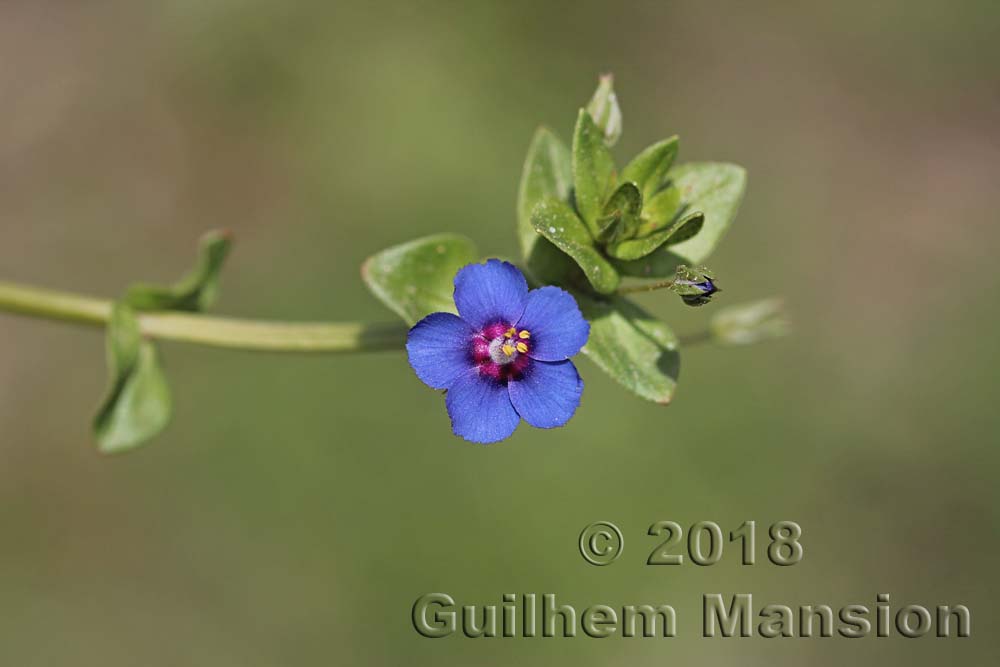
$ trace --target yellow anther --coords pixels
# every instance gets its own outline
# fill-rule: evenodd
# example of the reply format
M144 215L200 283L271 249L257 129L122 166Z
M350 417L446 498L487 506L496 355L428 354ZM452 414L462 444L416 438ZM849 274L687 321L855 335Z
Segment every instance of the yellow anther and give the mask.
M511 327L504 333L505 337L509 338L513 338L516 334L517 333L515 328Z
M516 349L521 353L525 353L528 351L528 347L526 343L522 342L518 342L516 345Z
M530 332L526 330L521 330L518 335L520 339L525 339L525 340L530 338Z
M504 344L501 349L505 355L509 357L514 354L514 347L509 344Z

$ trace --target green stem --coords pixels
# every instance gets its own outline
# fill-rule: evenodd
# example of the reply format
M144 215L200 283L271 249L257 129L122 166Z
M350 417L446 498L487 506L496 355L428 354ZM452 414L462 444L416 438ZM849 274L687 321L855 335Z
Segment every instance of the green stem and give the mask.
M308 352L351 352L402 349L405 343L407 327L401 324L370 324L354 322L330 323L308 323L276 322L218 317L176 312L144 312L139 314L140 327L143 334L149 337L219 347L250 350ZM110 317L112 302L108 300L5 282L0 282L0 310L30 316L104 327Z
M651 291L669 288L674 285L674 280L667 280L658 282L644 284L640 285L621 287L616 290L616 293L620 295Z

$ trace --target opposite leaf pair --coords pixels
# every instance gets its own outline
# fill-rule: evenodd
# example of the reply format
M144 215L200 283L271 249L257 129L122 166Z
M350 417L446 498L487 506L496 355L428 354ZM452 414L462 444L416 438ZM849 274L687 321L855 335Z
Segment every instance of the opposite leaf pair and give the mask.
M155 343L142 337L138 312L144 311L201 311L207 309L217 295L219 274L232 243L228 232L212 231L202 236L196 268L172 286L136 284L129 287L124 297L113 305L106 333L107 360L110 379L109 388L95 419L93 428L101 452L116 452L141 444L163 430L171 420L172 402L169 387L160 365Z

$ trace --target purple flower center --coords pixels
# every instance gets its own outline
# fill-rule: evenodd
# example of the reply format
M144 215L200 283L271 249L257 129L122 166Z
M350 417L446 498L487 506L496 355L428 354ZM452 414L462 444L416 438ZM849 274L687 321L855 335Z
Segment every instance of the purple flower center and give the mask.
M481 374L505 384L509 379L517 379L521 377L530 362L529 354L531 334L528 330L518 329L506 322L496 322L487 326L475 335L472 342L472 356Z

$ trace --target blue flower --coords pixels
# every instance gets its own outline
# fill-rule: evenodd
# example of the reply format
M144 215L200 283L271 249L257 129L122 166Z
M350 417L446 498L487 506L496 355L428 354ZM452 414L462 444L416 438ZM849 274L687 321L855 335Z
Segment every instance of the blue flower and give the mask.
M512 435L522 418L534 427L552 428L564 425L573 415L579 404L584 384L570 359L587 341L590 328L572 296L560 288L549 286L529 291L525 278L515 266L492 258L484 264L471 264L461 269L454 278L454 299L459 315L440 312L425 317L409 331L407 345L409 361L420 380L434 389L447 390L446 405L454 433L471 442L486 443L498 442Z

